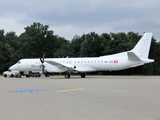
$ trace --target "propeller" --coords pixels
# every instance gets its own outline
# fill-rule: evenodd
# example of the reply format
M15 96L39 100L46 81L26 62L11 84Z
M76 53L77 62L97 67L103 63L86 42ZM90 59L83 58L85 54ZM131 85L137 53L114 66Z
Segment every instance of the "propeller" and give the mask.
M45 74L45 70L44 69L45 67L43 63L44 63L45 56L45 52L43 55L43 57L40 57L40 60L42 64L42 73Z
M42 59L40 56L40 60L43 65L44 62L45 54L44 52Z

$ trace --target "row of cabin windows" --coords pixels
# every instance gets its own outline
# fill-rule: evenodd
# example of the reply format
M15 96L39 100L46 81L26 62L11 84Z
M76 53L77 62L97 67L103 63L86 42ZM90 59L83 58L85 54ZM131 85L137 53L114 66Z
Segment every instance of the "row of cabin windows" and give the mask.
M74 61L74 63L113 63L113 61ZM60 63L73 63L70 61L60 61ZM38 64L38 62L35 63ZM39 64L40 64L40 63L39 62Z
M73 63L113 63L113 61L74 61ZM72 63L71 61L60 61L60 63Z

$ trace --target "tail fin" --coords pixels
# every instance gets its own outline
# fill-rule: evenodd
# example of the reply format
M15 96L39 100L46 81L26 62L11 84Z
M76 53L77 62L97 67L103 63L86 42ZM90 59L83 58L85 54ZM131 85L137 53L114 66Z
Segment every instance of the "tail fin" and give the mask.
M147 59L148 57L149 52L150 48L151 41L152 37L152 33L144 33L144 34L137 44L136 45L131 51L135 53L139 58L143 59Z

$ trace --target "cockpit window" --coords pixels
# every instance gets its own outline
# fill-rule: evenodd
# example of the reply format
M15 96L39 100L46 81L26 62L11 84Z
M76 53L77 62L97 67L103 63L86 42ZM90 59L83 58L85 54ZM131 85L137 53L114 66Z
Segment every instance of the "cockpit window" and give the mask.
M22 61L18 61L17 64L20 64L21 62Z

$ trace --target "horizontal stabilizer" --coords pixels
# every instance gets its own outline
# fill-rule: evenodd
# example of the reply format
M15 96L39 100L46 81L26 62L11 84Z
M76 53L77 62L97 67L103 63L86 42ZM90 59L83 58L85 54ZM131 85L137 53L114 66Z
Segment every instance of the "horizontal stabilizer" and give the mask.
M136 67L144 65L144 63L139 63L141 64L138 64L130 66L131 67Z
M128 58L128 60L133 61L141 61L141 59L133 52L127 52Z

